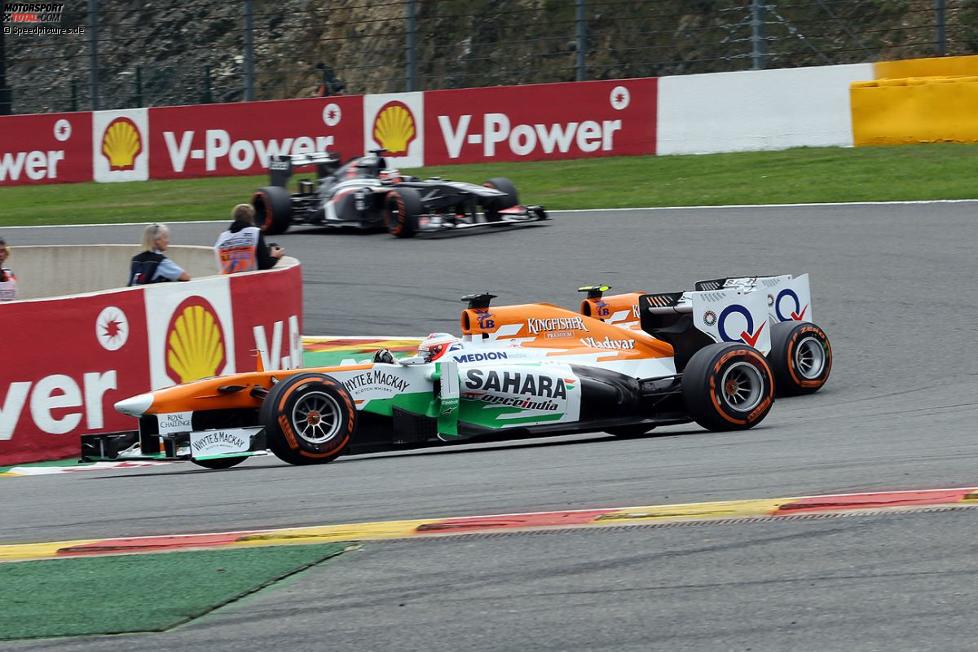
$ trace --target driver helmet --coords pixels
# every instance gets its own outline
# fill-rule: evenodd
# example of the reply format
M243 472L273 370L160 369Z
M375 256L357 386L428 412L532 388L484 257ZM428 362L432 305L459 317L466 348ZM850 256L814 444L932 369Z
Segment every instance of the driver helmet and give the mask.
M459 349L461 340L459 338L447 333L431 333L419 345L418 355L423 358L425 362L433 362L443 357L448 351Z
M393 184L401 182L401 177L398 169L392 168L388 168L380 171L378 177L382 183L388 183Z

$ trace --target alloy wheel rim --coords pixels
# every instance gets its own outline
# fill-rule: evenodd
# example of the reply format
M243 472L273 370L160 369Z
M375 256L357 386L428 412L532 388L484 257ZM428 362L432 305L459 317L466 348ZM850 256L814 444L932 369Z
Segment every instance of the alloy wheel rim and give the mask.
M764 382L761 373L755 365L744 361L740 361L733 364L726 369L721 377L720 386L721 394L725 403L732 408L740 412L749 412L755 409L762 401L764 394Z
M826 353L822 344L817 338L809 336L802 339L795 348L794 358L795 368L802 377L807 380L814 380L821 376L825 367L826 361Z
M333 397L321 391L311 391L301 396L292 409L292 423L299 437L308 442L316 445L324 443L332 439L338 434L342 422L339 404Z

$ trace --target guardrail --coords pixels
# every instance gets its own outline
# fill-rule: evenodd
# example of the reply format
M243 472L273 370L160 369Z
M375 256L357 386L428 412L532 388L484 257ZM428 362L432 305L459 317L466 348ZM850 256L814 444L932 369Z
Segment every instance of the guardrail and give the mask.
M862 146L942 142L978 143L978 123L974 120L978 103L978 76L934 76L930 77L913 77L851 83L852 125L855 145Z

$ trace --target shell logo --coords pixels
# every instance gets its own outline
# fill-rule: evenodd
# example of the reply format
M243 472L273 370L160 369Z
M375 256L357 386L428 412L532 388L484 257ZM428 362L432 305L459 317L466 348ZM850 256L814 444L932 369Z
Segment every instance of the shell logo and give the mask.
M398 156L407 155L409 147L416 137L416 123L414 115L408 106L400 101L390 101L381 107L374 120L372 131L373 139L392 156Z
M211 304L203 297L193 296L180 303L174 311L167 329L165 339L166 351L165 355L167 372L172 381L183 383L217 375L224 366L226 358L225 338L219 317Z
M136 158L143 150L141 134L136 124L129 117L118 117L110 122L103 133L101 151L108 161L111 170L133 170Z

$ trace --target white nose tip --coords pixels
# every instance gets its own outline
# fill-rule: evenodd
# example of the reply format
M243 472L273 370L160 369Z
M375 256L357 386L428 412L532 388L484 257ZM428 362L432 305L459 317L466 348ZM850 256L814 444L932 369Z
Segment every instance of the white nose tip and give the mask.
M153 398L152 394L144 393L116 402L114 406L117 412L135 417L140 417L150 408L153 402Z

